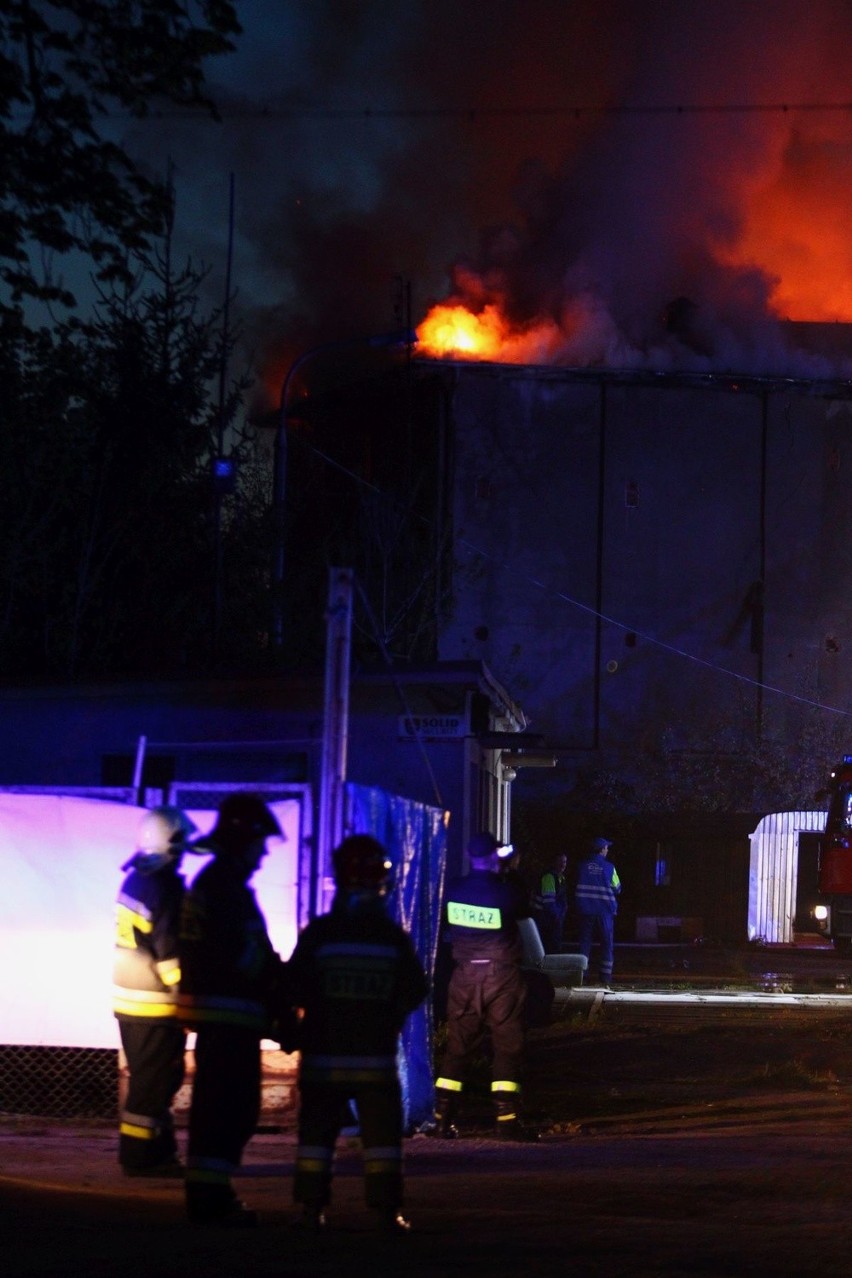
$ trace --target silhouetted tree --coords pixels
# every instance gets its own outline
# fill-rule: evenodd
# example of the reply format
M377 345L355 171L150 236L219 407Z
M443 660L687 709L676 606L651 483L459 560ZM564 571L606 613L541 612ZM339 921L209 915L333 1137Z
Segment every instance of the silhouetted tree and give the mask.
M108 112L144 117L153 104L167 102L216 114L204 91L203 62L233 49L232 37L240 32L235 6L225 0L136 0L132 3L90 0L8 0L0 8L0 269L0 324L20 323L27 301L35 300L68 308L75 306L74 292L63 278L63 257L73 253L84 253L101 285L127 280L128 252L143 253L164 229L169 203L167 185L143 172L108 134Z
M214 558L212 465L222 424L228 429L230 454L251 473L252 440L232 425L247 383L240 380L228 389L223 406L211 393L220 369L224 337L219 313L198 314L199 272L189 264L174 272L165 250L139 263L139 284L103 293L85 330L62 327L35 335L20 330L14 360L5 346L7 394L0 405L0 453L4 478L20 479L8 502L0 502L0 583L4 607L0 617L0 671L61 677L116 673L155 674L210 663ZM237 516L245 495L239 484L220 506L229 579L261 596L254 613L266 602L257 546L268 556L265 505L249 506ZM231 649L260 644L257 621L242 598L240 631L228 640ZM236 544L255 547L242 563L232 566Z

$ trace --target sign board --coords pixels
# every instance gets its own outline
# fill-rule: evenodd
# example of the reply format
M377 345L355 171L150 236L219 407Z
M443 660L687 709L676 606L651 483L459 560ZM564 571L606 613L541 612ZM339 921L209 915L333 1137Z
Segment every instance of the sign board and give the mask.
M404 740L426 740L433 741L462 739L468 735L467 715L436 715L408 715L398 716L398 738Z

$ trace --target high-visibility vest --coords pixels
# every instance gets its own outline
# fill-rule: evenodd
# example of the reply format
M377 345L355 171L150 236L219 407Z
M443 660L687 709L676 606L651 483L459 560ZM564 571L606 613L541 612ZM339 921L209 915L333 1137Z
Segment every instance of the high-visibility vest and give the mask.
M539 911L546 907L565 903L566 891L566 880L564 875L555 873L550 870L541 875L538 889L535 893L533 899L534 907Z

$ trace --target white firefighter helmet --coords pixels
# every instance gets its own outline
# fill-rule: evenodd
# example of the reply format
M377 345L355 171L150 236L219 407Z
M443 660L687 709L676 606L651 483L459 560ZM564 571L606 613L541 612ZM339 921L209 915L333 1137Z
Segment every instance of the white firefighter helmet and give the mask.
M178 857L187 849L191 836L197 833L197 827L182 809L169 805L160 805L149 810L142 818L138 827L137 842L138 851L147 856Z

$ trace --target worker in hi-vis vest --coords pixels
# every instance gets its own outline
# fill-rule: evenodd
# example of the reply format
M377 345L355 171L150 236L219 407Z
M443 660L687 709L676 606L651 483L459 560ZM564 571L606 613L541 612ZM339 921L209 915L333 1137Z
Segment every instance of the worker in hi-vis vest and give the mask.
M560 953L562 946L564 924L568 909L568 892L566 876L567 858L566 853L558 853L552 860L548 868L540 877L533 899L534 915L546 953Z
M600 944L599 972L601 985L608 987L612 981L614 941L614 921L617 910L617 898L621 891L621 883L614 865L609 862L608 857L611 840L600 836L591 841L589 854L579 865L575 897L575 904L578 918L580 951L589 961L594 936L597 931Z

